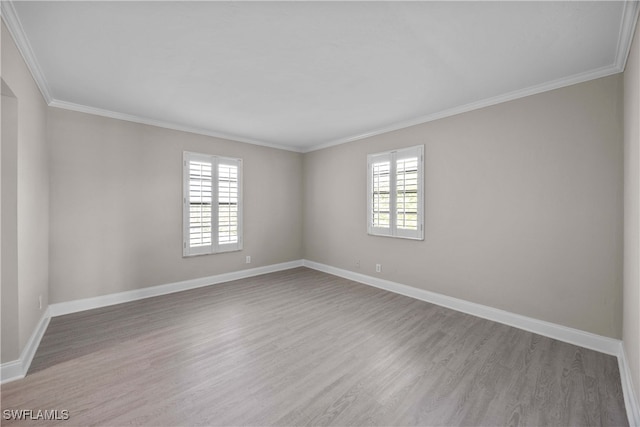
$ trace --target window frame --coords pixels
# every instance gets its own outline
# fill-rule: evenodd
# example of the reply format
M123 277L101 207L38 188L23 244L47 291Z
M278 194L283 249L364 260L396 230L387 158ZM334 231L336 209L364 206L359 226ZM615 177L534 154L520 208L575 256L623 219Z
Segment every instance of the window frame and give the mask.
M183 257L187 257L243 250L243 166L242 159L215 155L183 151L183 158ZM210 163L212 167L211 206L211 244L193 247L190 246L190 231L191 227L190 218L190 161L198 161ZM219 187L220 183L219 174L219 167L221 165L237 166L237 242L219 244L220 221L219 214Z
M424 240L424 144L410 147L371 154L367 155L367 231L368 235L418 240ZM397 197L398 193L397 182L397 162L401 159L417 157L417 190L416 194L417 200L417 230L398 228L397 219ZM373 165L389 161L389 227L375 226L374 221L374 211L373 207L374 195L374 176Z

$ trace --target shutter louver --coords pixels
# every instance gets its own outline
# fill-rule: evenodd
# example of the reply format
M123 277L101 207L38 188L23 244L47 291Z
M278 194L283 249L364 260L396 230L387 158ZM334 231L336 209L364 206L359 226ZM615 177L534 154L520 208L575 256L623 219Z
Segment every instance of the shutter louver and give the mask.
M183 255L188 256L238 250L242 248L242 197L241 190L242 164L241 159L225 158L209 155L184 152L184 207L183 216L184 220L183 229L184 236Z
M212 246L212 201L213 197L212 190L212 164L207 162L197 161L190 161L188 166L189 168L189 247Z
M418 229L418 167L418 158L415 157L398 160L396 168L396 187L397 191L396 198L396 226L401 229L414 230Z
M238 167L234 165L222 164L218 165L218 216L219 220L218 231L218 244L221 245L238 242Z
M368 221L368 234L375 235L423 240L424 236L423 229L423 167L423 146L416 146L404 149L368 155L368 177L367 181L368 193L368 203L367 207Z
M372 223L374 227L389 228L390 224L390 163L387 161L372 163L372 179L373 183L372 204Z

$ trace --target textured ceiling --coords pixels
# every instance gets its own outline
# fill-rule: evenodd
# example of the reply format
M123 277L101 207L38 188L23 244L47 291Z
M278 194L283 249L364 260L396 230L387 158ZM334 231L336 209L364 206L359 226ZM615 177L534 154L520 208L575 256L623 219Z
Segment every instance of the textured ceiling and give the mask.
M421 122L510 99L622 71L638 9L637 2L171 2L46 2L3 3L3 14L50 105L300 151L306 151Z

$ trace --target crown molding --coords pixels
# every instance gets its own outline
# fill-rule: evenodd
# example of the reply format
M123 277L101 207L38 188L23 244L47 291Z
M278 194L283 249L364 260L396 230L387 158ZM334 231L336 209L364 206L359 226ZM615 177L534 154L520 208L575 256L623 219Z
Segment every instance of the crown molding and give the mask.
M295 152L302 152L301 148L277 144L270 143L234 135L201 128L187 126L167 121L153 119L135 115L117 112L108 110L54 99L48 105L53 107L100 116L147 125L174 130L191 133L244 143Z
M350 136L319 144L307 148L303 152L310 152L398 130L490 106L536 94L541 93L623 72L625 68L627 59L640 13L640 0L628 0L624 2L615 60L612 65L534 86L474 102L446 110L400 122L363 133Z
M19 19L12 0L1 0L0 5L1 16L7 27L33 78L48 106L112 118L137 123L197 134L272 148L296 152L303 152L301 148L265 142L244 137L211 130L187 126L181 124L138 116L64 101L56 99L52 96L43 72L34 54L31 46Z
M476 101L460 106L403 121L368 131L306 147L299 147L265 142L245 137L212 130L188 126L172 122L148 118L59 100L53 98L43 73L38 63L15 10L12 0L1 0L1 15L46 102L49 106L169 129L192 133L261 146L302 153L307 153L367 138L487 107L497 104L615 74L624 71L640 10L640 0L628 0L624 2L617 48L614 63L609 66L544 83L493 97Z
M396 123L370 131L312 146L302 152L310 152L363 139L429 122L471 111L545 92L604 77L622 72L615 64L597 69L518 90L510 92L493 97L487 98L449 109L423 116Z
M53 99L44 75L34 54L31 46L16 12L12 1L8 0L2 0L0 3L0 9L2 18L15 42L15 43L35 81L46 103L50 104Z
M623 13L621 19L620 30L616 54L615 65L622 73L624 71L631 46L640 11L640 1L636 0L627 0L624 4Z

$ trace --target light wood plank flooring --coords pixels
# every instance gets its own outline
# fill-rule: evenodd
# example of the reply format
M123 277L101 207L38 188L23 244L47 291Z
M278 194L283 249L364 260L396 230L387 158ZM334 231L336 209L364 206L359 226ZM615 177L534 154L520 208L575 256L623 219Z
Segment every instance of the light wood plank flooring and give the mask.
M300 268L52 319L26 379L1 386L2 409L68 409L71 418L60 425L280 425L439 425L530 426L627 425L617 362L614 357L304 268ZM51 425L57 422L32 421L33 425Z

